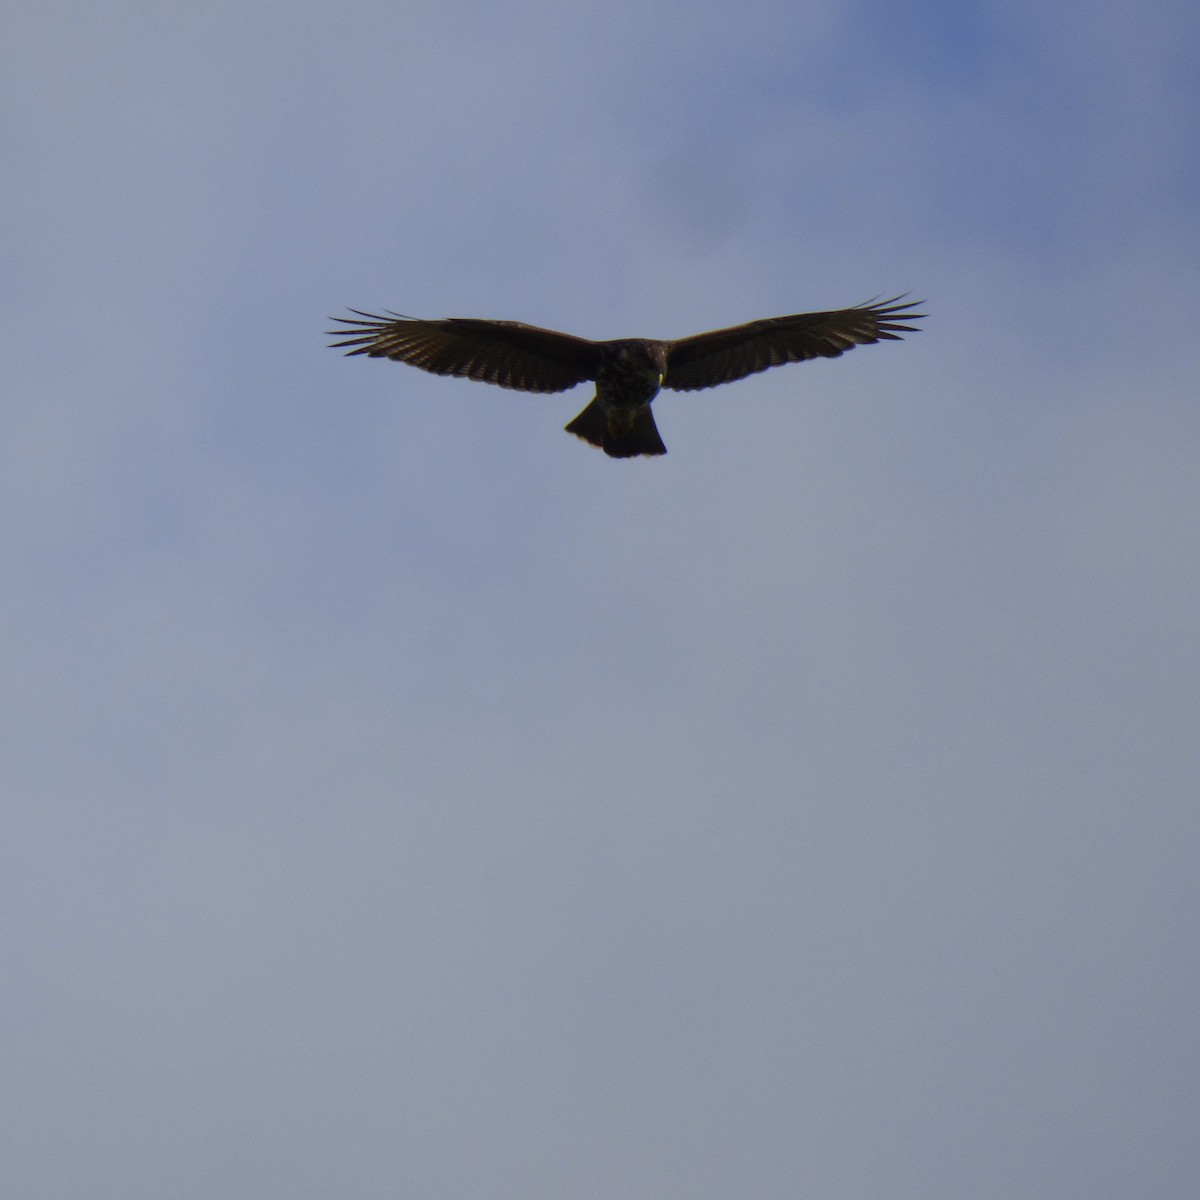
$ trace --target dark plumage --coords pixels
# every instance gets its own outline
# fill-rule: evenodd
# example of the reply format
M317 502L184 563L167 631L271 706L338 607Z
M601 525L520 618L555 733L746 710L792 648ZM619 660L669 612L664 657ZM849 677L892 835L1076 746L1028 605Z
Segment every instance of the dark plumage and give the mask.
M348 354L391 358L439 375L461 376L527 392L560 392L590 379L596 382L596 397L565 429L618 458L666 454L649 406L661 388L688 392L727 383L778 365L822 357L831 359L856 346L897 339L918 327L904 322L922 319L916 304L899 297L840 310L769 318L671 341L632 339L597 342L512 321L469 319L420 320L394 314L384 317L356 311L356 318L333 318L350 328L331 332Z

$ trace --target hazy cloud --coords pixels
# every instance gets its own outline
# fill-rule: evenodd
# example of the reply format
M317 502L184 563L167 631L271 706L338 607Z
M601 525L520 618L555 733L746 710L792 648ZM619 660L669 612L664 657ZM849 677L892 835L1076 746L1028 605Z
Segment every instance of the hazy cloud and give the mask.
M200 11L43 3L7 15L4 353L0 456L6 825L0 872L6 946L3 1183L13 1197L257 1197L1188 1197L1196 1179L1196 1084L1197 479L1195 17L1178 5L978 7L764 3L747 6L210 5ZM524 319L594 336L666 336L907 289L928 298L928 329L908 341L657 403L667 459L613 463L561 432L583 396L526 397L329 352L320 333L343 306Z

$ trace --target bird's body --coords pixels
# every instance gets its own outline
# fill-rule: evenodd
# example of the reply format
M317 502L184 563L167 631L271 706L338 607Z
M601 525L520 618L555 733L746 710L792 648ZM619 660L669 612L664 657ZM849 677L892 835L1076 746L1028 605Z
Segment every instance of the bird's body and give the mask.
M641 340L602 343L604 351L596 376L596 395L592 401L565 429L602 449L613 458L666 454L666 448L658 432L650 406L661 387L667 366L664 343Z
M900 298L841 310L770 318L672 341L633 339L597 342L515 322L456 318L428 321L395 315L382 317L356 311L357 318L337 318L352 336L333 344L352 347L347 354L391 358L436 374L461 376L529 392L562 392L586 380L596 381L596 397L565 429L618 458L666 454L650 406L661 387L686 392L723 384L781 364L821 357L834 358L855 346L898 338L918 327L900 322L923 317Z

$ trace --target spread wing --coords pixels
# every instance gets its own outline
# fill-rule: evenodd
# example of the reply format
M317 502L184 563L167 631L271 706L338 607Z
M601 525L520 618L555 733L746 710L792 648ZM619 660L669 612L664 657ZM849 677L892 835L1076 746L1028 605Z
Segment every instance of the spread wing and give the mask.
M335 347L355 347L346 354L390 358L436 374L465 377L513 389L539 393L563 391L595 376L600 354L597 342L516 322L476 319L419 320L394 314L384 318L352 309L357 318L333 318L349 328L331 331L329 336L344 337Z
M667 343L668 367L662 387L682 391L702 389L733 381L778 365L821 357L833 358L854 347L884 340L899 340L903 332L914 331L919 327L901 322L920 319L925 315L912 311L918 302L902 302L903 296L841 310L774 317L697 335Z

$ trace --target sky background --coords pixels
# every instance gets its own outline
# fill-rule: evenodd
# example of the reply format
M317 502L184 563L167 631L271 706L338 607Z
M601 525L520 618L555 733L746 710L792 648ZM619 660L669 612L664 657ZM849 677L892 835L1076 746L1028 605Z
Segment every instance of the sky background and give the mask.
M556 1200L1191 1199L1200 1185L1200 689L1199 10L1191 3L580 2L13 2L2 15L0 594L1 757L0 1192L22 1200ZM322 333L344 308L519 319L597 338L678 336L778 313L834 308L908 290L928 304L923 333L655 404L668 457L615 462L561 431L591 392L532 397L331 352Z

